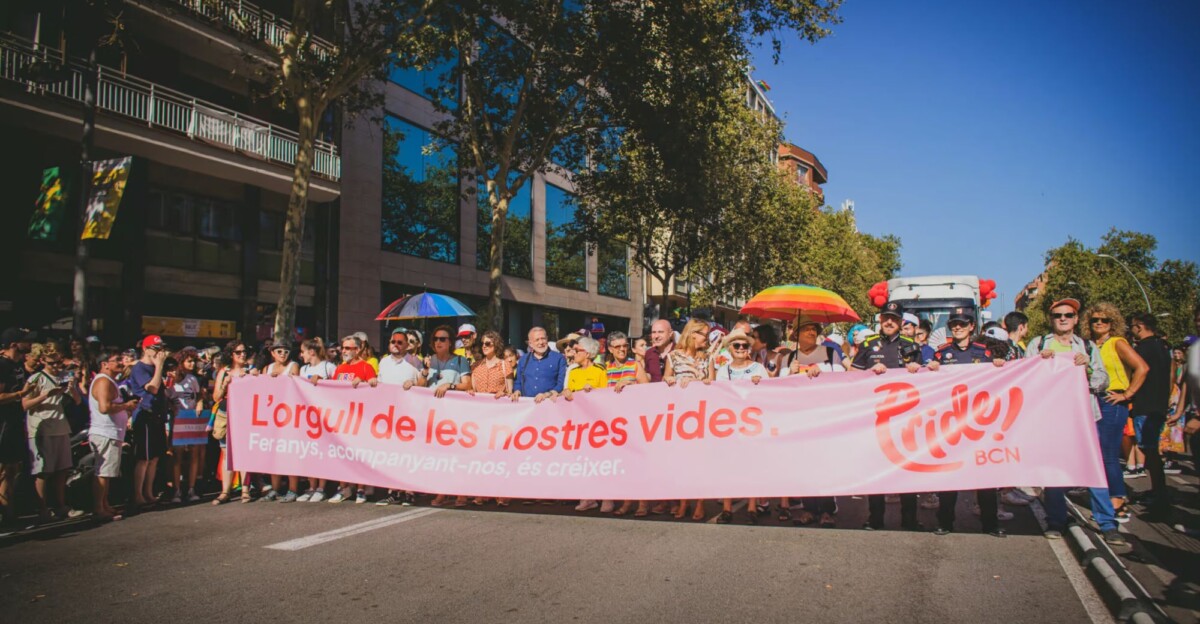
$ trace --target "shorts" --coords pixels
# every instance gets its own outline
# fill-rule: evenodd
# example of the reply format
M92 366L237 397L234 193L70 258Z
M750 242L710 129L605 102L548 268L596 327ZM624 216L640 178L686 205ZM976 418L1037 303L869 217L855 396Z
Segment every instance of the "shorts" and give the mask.
M0 463L5 465L21 463L27 461L29 456L28 438L26 433L24 416L13 419L0 420Z
M134 452L136 459L140 461L146 461L159 458L166 454L167 445L164 421L160 416L149 411L142 411L135 414L132 427Z
M37 436L28 440L29 450L32 456L31 474L36 475L49 474L68 470L72 468L73 463L71 453L70 434L48 435L39 433Z
M1145 422L1146 422L1147 416L1143 415L1137 416L1130 416L1133 423L1134 435L1136 443L1139 447L1142 445L1142 434Z
M122 442L102 436L89 436L89 445L95 456L94 472L95 476L106 478L120 478Z

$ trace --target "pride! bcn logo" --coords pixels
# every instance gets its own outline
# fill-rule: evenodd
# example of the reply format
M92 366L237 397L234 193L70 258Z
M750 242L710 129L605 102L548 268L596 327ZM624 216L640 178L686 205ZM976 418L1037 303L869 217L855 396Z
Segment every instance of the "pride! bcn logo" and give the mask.
M1017 419L1023 405L1023 391L1018 387L1011 387L1006 394L993 397L986 390L972 394L966 383L955 385L951 392L949 410L942 411L934 407L920 408L922 397L916 387L906 382L880 384L873 392L882 399L876 404L875 431L881 450L892 463L912 472L950 472L960 469L973 451L976 464L1020 462L1019 449L994 445L1004 441L1006 433Z

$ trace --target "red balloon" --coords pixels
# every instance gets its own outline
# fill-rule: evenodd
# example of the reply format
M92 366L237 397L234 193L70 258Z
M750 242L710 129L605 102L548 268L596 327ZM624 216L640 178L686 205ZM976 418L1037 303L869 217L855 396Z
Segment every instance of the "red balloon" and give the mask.
M872 303L877 307L883 307L887 302L887 297L883 295L874 295L872 298Z
M990 293L995 291L996 285L995 280L985 279L979 282L981 293Z

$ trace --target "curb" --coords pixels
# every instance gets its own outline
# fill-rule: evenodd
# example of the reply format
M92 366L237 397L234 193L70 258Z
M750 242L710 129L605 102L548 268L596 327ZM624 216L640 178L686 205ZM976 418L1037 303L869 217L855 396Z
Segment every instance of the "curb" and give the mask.
M1083 528L1088 526L1088 521L1079 511L1076 505L1068 498L1068 511L1076 523L1065 532L1071 537L1067 541L1078 556L1080 565L1086 569L1088 576L1107 601L1117 621L1139 624L1171 623L1170 618L1162 611L1142 585L1130 573L1106 542Z

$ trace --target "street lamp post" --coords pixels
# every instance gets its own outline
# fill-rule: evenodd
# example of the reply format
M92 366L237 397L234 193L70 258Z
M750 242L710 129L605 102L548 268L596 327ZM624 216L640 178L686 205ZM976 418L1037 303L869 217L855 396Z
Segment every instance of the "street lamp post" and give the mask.
M1153 314L1147 293L1142 284L1126 264L1114 256L1109 254L1097 253L1096 256L1110 259L1114 261L1124 269L1128 273L1140 290L1143 296L1147 309L1147 313Z

